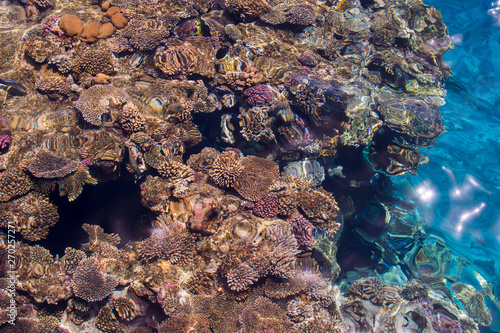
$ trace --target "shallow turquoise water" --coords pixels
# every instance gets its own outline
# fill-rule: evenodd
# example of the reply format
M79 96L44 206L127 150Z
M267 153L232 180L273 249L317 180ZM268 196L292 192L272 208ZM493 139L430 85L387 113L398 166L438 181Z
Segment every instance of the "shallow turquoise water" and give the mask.
M444 57L454 73L453 77L447 79L447 104L441 108L447 132L441 135L436 141L436 147L420 150L430 157L430 162L420 168L418 176L406 177L415 187L422 186L435 194L434 199L422 203L422 210L429 222L429 231L446 239L450 247L473 264L461 274L463 281L481 289L477 280L471 272L475 270L493 284L493 290L496 297L500 297L500 288L498 284L500 273L500 164L500 23L487 11L496 6L489 1L461 2L453 0L433 0L425 2L440 10L456 48L447 52ZM490 328L500 332L500 310L487 298L493 317L493 323Z

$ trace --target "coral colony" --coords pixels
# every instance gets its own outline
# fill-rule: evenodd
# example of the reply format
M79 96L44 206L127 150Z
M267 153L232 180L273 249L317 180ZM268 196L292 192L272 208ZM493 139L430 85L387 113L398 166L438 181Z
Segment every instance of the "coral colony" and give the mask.
M0 99L0 212L2 273L0 277L0 332L208 333L361 332L479 332L478 325L489 326L493 318L484 301L492 287L485 282L482 291L457 280L466 261L453 255L439 238L426 235L414 201L405 202L397 197L390 177L414 172L429 159L417 149L430 146L444 130L439 106L444 104L443 79L452 74L441 58L452 45L439 11L418 1L282 0L114 0L82 2L63 0L24 0L2 7L1 70L4 75ZM121 181L132 174L143 205L149 212L146 234L129 240L98 225L83 224L86 242L57 255L41 245L63 214L53 199L60 194L70 207L84 199L87 188ZM75 221L64 232L75 235L84 221ZM9 94L9 87L18 87L18 94Z

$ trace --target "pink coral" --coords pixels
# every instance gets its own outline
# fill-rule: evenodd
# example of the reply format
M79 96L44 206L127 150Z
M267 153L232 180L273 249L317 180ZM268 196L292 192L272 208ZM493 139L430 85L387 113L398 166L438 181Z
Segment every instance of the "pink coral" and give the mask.
M60 16L55 14L50 16L49 16L43 25L44 31L47 33L52 33L58 36L60 36L64 35L64 33L59 27L59 22Z
M10 137L7 135L0 135L0 149L5 149L7 147L10 142Z
M248 88L244 90L243 95L247 97L246 101L250 104L252 105L263 104L271 101L273 97L272 96L271 92L268 86L264 84L259 85Z
M287 220L292 226L295 237L299 245L304 246L308 246L311 242L313 237L314 227L310 221L300 214L297 214L296 216Z
M259 217L268 218L276 216L279 212L279 208L277 203L274 198L268 197L264 198L266 199L261 200L254 205L253 209L253 213Z

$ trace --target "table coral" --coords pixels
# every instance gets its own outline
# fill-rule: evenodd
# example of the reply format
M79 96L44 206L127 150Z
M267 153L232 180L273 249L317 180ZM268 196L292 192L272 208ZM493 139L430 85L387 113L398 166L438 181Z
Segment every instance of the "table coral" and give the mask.
M79 163L73 160L58 156L51 153L48 151L42 150L38 152L34 160L29 164L28 168L31 173L36 177L43 178L61 178L75 171L79 168Z

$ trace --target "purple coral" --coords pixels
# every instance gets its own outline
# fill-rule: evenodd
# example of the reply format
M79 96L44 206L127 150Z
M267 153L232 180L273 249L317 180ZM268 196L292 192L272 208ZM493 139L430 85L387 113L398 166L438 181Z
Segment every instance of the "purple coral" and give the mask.
M60 36L64 35L64 32L59 28L59 24L60 16L55 14L50 16L49 16L43 25L44 31L47 33L52 33L58 36Z
M10 142L10 137L7 135L0 135L0 149L5 149L7 147Z
M310 245L313 237L314 227L310 221L300 214L297 214L296 216L287 220L292 226L295 237L297 241L300 246L306 246Z
M266 197L265 199L259 201L254 205L253 209L253 213L257 216L265 218L269 218L278 215L279 211L279 207L277 203L274 199L270 197Z
M246 101L250 104L252 105L263 104L269 102L273 99L271 92L268 86L264 84L259 84L261 85L254 86L244 90L243 95L247 97Z

